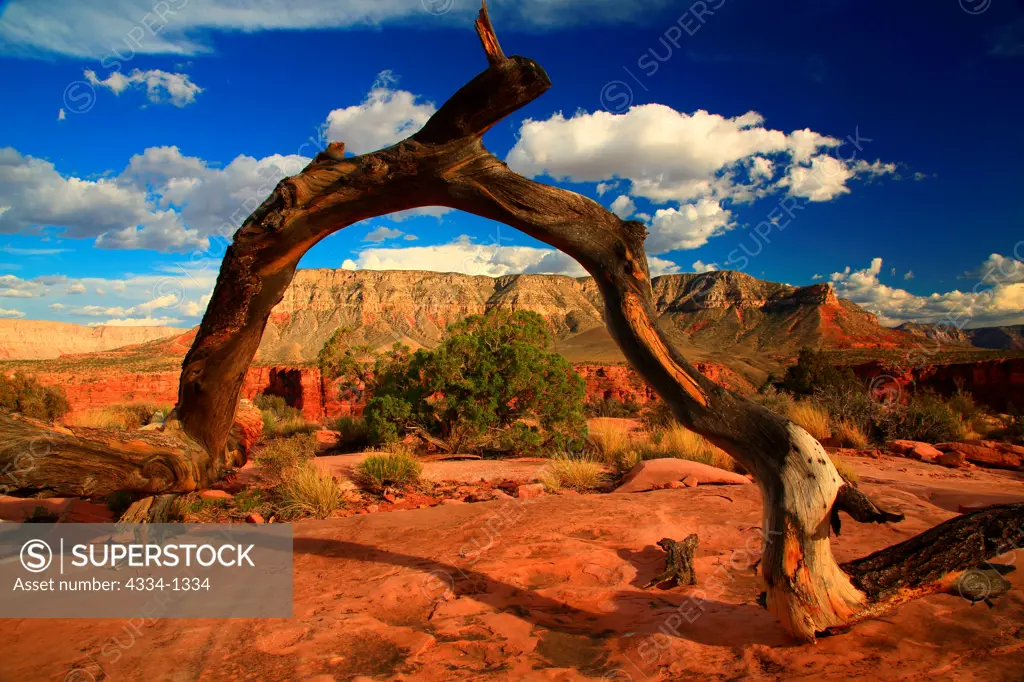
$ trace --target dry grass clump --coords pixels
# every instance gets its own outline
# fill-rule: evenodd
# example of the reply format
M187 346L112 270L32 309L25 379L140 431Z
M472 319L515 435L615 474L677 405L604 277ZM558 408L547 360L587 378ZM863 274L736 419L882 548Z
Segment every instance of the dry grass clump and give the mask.
M798 401L791 404L788 409L788 418L806 430L811 436L820 441L829 438L832 434L830 418L827 410L810 401Z
M665 432L661 442L661 450L665 453L663 456L693 461L730 471L734 471L736 467L735 462L728 454L699 435L680 426L674 426Z
M839 447L849 448L864 449L870 447L870 440L864 429L855 423L847 420L842 420L837 423L833 430L833 436L838 442Z
M571 489L580 492L586 492L600 487L608 478L604 466L597 462L560 456L552 459L550 463L541 473L540 480L549 490Z
M265 483L271 485L277 485L281 483L294 471L307 461L315 456L316 437L312 434L304 434L289 438L273 440L264 446L255 456L255 463L259 470L259 478Z
M401 487L416 483L419 479L422 469L422 465L414 455L403 450L380 454L371 454L358 464L355 471L355 478L360 485L369 491L378 492L388 487Z
M320 470L312 460L306 460L288 474L279 490L281 501L279 511L285 518L310 517L321 519L327 518L343 504L344 497L333 476Z
M174 408L170 405L159 405L143 402L108 405L102 408L90 410L80 413L74 413L67 421L68 425L98 428L128 430L135 430L147 425L155 413L160 412L165 416Z
M591 427L589 436L595 452L604 461L609 462L614 461L617 455L630 449L632 442L630 435L630 428L628 424L609 420L602 420Z
M666 427L630 434L629 424L601 423L589 433L593 458L605 465L613 467L620 475L628 471L639 462L652 459L675 458L690 460L731 471L738 471L737 464L729 455L700 436L676 423Z

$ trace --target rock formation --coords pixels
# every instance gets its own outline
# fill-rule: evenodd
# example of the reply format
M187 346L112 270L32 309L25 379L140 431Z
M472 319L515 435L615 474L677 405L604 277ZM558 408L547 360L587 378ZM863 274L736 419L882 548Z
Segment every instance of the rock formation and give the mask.
M896 327L896 329L916 336L943 343L998 350L1024 350L1024 325L960 329L951 324L923 324L907 322Z
M387 346L399 341L413 347L431 347L438 342L448 325L472 314L482 314L493 308L533 310L549 320L557 349L573 361L618 361L622 359L605 329L603 305L593 279L551 275L512 275L499 278L415 271L359 271L315 269L299 271L274 312L262 340L258 360L265 363L295 362L285 355L298 353L303 360L312 360L329 336L338 328L352 329L351 342ZM678 274L653 278L652 285L661 328L679 341L717 350L737 345L752 350L792 352L805 345L833 347L895 348L915 343L911 336L879 326L876 318L854 304L837 298L829 285L821 284L801 288L759 280L743 273L726 271L701 274Z
M88 353L108 350L167 337L181 335L186 329L167 327L157 327L87 326L48 321L0 319L0 359L52 359L64 354Z

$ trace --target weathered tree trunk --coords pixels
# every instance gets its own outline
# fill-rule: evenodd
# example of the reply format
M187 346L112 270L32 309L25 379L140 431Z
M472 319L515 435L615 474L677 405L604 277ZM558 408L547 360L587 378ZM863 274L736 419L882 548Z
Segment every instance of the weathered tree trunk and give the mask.
M897 521L899 517L879 510L840 477L821 445L799 426L707 380L658 331L644 243L646 231L642 222L623 221L593 201L569 191L536 183L513 172L484 148L480 138L493 125L547 91L551 84L542 68L528 58L504 56L484 8L476 26L490 66L456 93L415 135L387 149L346 159L342 143L333 143L296 176L285 179L240 228L226 254L197 338L183 363L176 420L160 435L115 437L88 430L54 432L16 420L0 419L0 438L57 440L21 474L26 488L39 487L80 495L118 489L153 493L184 492L209 485L231 461L225 452L242 382L257 349L273 307L281 300L301 257L321 239L356 222L402 210L433 205L451 207L510 225L574 257L595 279L604 298L608 328L631 364L671 407L679 421L734 456L755 477L763 493L765 542L761 571L767 584L767 605L794 635L805 641L947 584L952 576L1006 550L1005 533L1021 529L1024 506L1005 507L999 524L978 525L971 516L951 521L938 571L919 574L913 544L887 549L885 570L891 590L873 591L868 564L840 568L829 549L829 533L842 509L861 522ZM0 453L0 468L18 458L18 447ZM899 575L919 577L902 585Z

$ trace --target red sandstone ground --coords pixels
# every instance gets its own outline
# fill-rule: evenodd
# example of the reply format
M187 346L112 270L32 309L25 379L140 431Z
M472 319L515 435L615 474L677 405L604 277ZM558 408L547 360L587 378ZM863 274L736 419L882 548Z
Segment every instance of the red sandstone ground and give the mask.
M794 644L772 616L753 603L762 587L752 569L759 544L760 500L756 486L701 487L636 494L566 496L433 507L295 524L295 617L275 620L163 620L141 628L136 635L125 620L0 620L0 680L108 680L149 682L191 680L522 680L1020 680L1024 665L1024 572L1009 575L1014 588L990 609L947 595L932 596L813 646ZM854 558L909 537L950 517L961 503L1024 501L1024 473L949 469L886 455L880 459L848 458L870 496L908 515L902 525L866 526L847 521L834 545L839 560ZM698 587L666 591L639 587L664 567L663 553L653 545L663 537L681 538L692 532L699 533ZM1006 563L1024 559L1020 550L1003 558ZM692 623L677 616L680 606L695 618Z

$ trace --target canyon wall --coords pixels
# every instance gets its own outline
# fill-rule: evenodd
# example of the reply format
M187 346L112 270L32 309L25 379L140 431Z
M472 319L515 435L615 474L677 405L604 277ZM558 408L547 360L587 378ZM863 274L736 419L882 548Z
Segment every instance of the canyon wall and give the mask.
M973 395L976 401L1000 413L1008 413L1013 409L1024 410L1024 358L930 365L908 369L897 369L876 361L854 366L853 370L857 376L882 388L895 384L904 390L927 388L943 395L953 395L961 385Z
M388 347L398 341L414 348L436 346L449 324L492 309L531 310L547 319L557 348L574 362L608 361L620 354L609 336L604 333L604 305L593 279L552 275L511 275L498 278L417 271L363 271L311 269L299 270L271 317L256 358L265 364L293 364L311 361L336 328L348 329L347 343ZM838 299L829 284L796 287L760 280L743 273L726 271L697 274L673 274L651 279L659 326L672 338L717 351L739 345L751 349L793 353L803 346L892 348L913 343L915 337L880 326L876 318L851 302Z
M248 369L240 397L251 399L261 393L281 396L290 405L300 410L307 420L323 423L339 417L360 415L370 395L365 391L344 386L340 381L324 382L319 369L309 367L255 366ZM63 387L73 410L68 420L73 422L77 415L119 403L142 402L158 405L172 405L177 401L179 372L165 371L116 374L105 372L76 373L46 372L36 374L42 384ZM645 404L657 398L652 389L628 366L584 364L573 367L586 383L586 401L591 402L607 400ZM707 363L697 363L697 368L708 377L736 390L748 391L753 388L741 377L727 368Z

